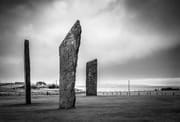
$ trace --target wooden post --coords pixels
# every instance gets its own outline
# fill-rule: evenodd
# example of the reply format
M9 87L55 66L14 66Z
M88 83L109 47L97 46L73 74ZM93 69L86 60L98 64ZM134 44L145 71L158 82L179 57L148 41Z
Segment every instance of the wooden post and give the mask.
M128 96L130 96L130 80L128 80Z
M24 69L25 83L25 90L26 100L26 104L31 104L31 89L30 74L30 62L29 47L29 40L25 40L24 43Z

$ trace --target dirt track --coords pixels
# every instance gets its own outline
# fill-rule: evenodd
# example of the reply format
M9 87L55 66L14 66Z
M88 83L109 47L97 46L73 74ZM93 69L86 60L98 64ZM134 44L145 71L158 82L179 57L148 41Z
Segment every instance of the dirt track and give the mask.
M119 120L134 121L134 120L139 121L149 120L160 121L172 121L172 120L176 121L180 121L180 106L179 102L180 100L180 96L133 96L127 97L129 96L124 96L92 97L78 96L76 103L76 108L67 110L58 110L58 96L37 96L33 97L32 101L32 105L24 105L24 97L14 96L7 96L5 97L0 97L0 122L15 121L37 121L41 122L48 121L58 121L58 122L70 120L81 121L87 121L85 120L94 121L115 121Z

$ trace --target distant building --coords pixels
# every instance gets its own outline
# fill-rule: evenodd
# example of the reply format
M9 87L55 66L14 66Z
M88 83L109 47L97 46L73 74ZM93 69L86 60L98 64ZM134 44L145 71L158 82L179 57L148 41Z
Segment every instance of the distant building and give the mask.
M13 82L15 83L12 82L10 83L5 83L1 84L1 87L12 89L15 89L24 88L24 82Z
M18 85L24 85L24 82L16 82L13 84Z
M24 82L15 82L13 85L12 89L13 87L13 89L24 88Z

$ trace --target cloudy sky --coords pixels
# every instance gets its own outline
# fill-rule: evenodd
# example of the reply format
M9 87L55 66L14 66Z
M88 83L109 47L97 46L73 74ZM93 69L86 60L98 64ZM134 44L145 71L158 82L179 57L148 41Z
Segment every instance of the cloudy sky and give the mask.
M85 84L85 70L86 62L95 58L98 58L98 82L101 83L109 83L107 82L119 83L123 80L143 79L175 79L176 83L180 83L180 13L180 0L1 0L0 3L0 82L13 81L23 81L24 77L23 51L24 39L30 39L31 77L33 83L39 80L54 83L59 78L58 74L59 70L59 60L58 47L71 27L77 19L79 19L82 27L82 36L79 54L77 73L77 84ZM138 80L134 81L138 84Z

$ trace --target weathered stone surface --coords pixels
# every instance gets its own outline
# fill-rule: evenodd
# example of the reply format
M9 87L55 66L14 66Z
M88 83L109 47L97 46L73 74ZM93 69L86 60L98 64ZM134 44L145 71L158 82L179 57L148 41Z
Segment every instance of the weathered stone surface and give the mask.
M87 62L86 67L86 96L96 96L97 94L97 59Z
M24 69L25 83L25 88L26 100L26 104L31 104L31 89L30 74L30 62L29 47L29 40L25 40L24 43Z
M59 104L59 108L63 108L67 109L75 107L76 96L75 95L75 90L74 85L75 87L76 73L76 69L78 57L79 48L80 44L81 34L81 28L79 20L77 20L61 44L59 48L60 62L60 84L59 91L60 89Z

